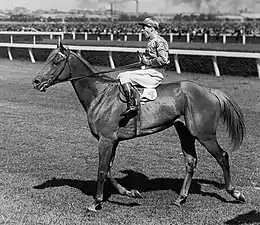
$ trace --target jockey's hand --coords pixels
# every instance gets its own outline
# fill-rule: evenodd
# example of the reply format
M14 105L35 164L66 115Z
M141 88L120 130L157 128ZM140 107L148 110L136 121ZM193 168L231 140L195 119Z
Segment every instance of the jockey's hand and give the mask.
M139 61L140 63L142 61L143 53L138 51L137 52L137 53Z
M145 55L143 55L141 59L141 63L144 65L150 65L150 61L147 59Z

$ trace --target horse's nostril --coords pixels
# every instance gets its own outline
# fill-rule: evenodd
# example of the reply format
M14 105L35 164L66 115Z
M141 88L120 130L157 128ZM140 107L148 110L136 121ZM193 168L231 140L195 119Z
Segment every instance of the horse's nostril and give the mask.
M36 78L31 82L36 85L40 83L40 80Z

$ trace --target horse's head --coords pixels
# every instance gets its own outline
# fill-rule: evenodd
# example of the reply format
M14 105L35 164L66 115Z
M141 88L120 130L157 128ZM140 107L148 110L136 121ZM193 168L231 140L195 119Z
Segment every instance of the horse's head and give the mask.
M68 49L64 48L64 47L61 42L58 42L57 49L53 50L48 57L42 69L39 71L37 76L32 81L34 88L40 91L46 91L47 88L55 84L69 80L72 74L71 68L69 60L71 53Z

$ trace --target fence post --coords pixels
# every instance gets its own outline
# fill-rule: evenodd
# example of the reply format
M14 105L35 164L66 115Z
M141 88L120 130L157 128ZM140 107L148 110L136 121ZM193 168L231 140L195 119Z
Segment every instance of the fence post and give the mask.
M142 41L142 33L139 33L138 36L139 36L138 40L141 41Z
M170 33L170 42L173 42L173 33Z
M189 42L190 44L190 35L188 31L186 39L188 44Z
M77 39L76 38L76 33L74 32L72 32L73 40Z
M125 34L124 37L124 41L127 41L127 34Z
M81 57L82 57L81 52L81 50L77 50L77 54Z
M85 32L84 39L87 40L88 40L88 34L89 33Z
M7 47L7 48L9 59L10 60L12 61L13 59L11 52L11 48L9 47Z
M33 35L33 44L36 44L36 37L37 36Z
M242 44L246 44L246 37L245 32L242 37Z
M13 43L13 37L14 36L10 35L10 43Z
M110 40L113 41L114 37L113 33L111 33L110 36Z
M112 55L112 51L110 51L108 52L110 65L112 69L115 69L115 66Z
M208 41L208 37L207 33L204 33L204 43L207 43Z
M30 47L28 50L30 57L32 63L35 63L35 60L33 55L32 50Z
M213 65L215 73L216 76L220 76L220 73L217 62L217 56L213 56L212 58L213 62Z
M256 63L257 67L258 76L260 79L260 59L256 59Z
M179 63L178 56L177 54L174 54L174 61L176 69L176 72L179 74L181 74L181 71Z
M223 34L223 44L226 44L226 34Z

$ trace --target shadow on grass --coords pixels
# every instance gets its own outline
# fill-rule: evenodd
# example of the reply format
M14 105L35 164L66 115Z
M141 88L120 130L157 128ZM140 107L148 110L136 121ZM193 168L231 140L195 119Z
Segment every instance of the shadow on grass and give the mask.
M251 224L260 224L260 212L255 211L257 210L253 210L247 213L243 214L237 216L233 219L227 221L223 224L233 225L234 223L234 225Z
M138 190L140 192L144 192L164 190L171 190L174 192L179 193L182 185L183 179L162 178L150 179L148 177L141 173L130 170L123 170L122 173L126 174L126 176L122 178L115 179L122 185L129 190L134 189ZM87 195L94 196L96 191L96 181L91 180L87 181L67 179L58 179L54 178L47 181L42 184L35 186L34 185L34 189L43 189L53 187L65 186L69 186L80 190ZM215 193L207 192L201 190L201 184L207 184L212 185L219 189L223 189L224 185L219 183L212 181L201 179L194 179L191 186L189 193L198 194L205 196L209 196L217 199L223 202L229 202L219 195ZM117 190L113 187L110 183L106 182L104 192L104 199L109 202L108 198L113 194L118 194Z

